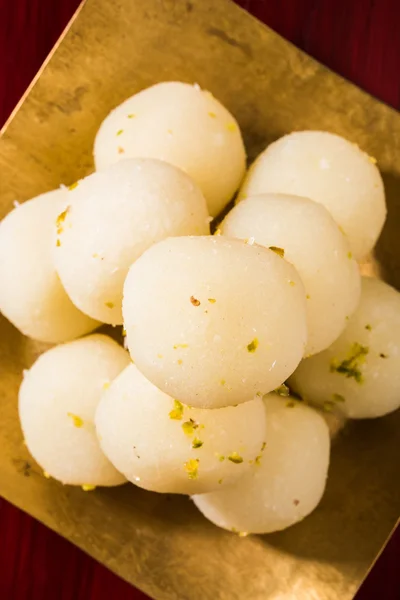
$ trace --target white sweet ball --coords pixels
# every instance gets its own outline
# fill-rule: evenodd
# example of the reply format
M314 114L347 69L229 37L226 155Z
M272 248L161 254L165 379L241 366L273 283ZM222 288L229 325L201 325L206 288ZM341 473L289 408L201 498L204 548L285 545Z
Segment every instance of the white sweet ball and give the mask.
M255 242L264 246L274 248L283 255L285 259L295 266L303 282L307 296L307 311L308 341L305 352L306 355L314 354L330 346L345 328L348 318L355 310L360 299L361 280L357 264L353 258L345 238L328 212L322 205L303 197L278 194L266 194L251 197L241 202L232 209L221 225L222 235L244 239L254 238Z
M400 407L400 293L379 279L363 277L360 305L349 321L346 329L334 344L327 350L302 362L290 379L290 385L308 400L316 404L322 404L328 409L336 407L350 418L375 418L391 412Z
M19 394L19 415L26 444L33 457L45 471L49 475L65 484L94 486L98 485L111 486L123 483L125 479L112 465L102 452L97 440L94 424L95 412L103 390L129 363L129 354L109 337L99 334L95 334L51 349L40 356L24 377Z
M7 319L25 335L44 342L56 343L70 340L89 332L99 325L76 308L68 297L55 270L52 257L54 241L53 230L57 216L64 208L66 200L66 191L59 189L36 197L18 206L3 219L0 225L0 310Z
M363 258L374 246L382 229L386 215L385 195L382 179L373 159L353 144L340 136L331 133L318 131L304 131L288 134L269 146L256 160L249 171L240 192L240 199L260 193L284 193L305 196L324 205L348 237L351 251L357 259Z
M127 479L141 487L156 492L190 494L207 492L238 481L250 468L262 453L266 438L265 413L261 397L241 405L213 410L196 409L186 406L166 395L147 380L134 365L129 365L117 378L103 396L96 412L96 426L102 450L114 465Z
M330 448L330 440L328 428L323 418L316 412L298 402L269 395L264 399L266 412L266 446L261 458L239 482L225 489L193 497L196 506L207 518L219 527L243 533L269 533L284 529L302 520L316 508L324 492L329 464Z
M304 287L295 269L271 250L220 236L170 238L150 248L130 269L124 287L123 314L129 350L135 363L147 378L164 392L188 405L203 408L218 408L251 400L258 393L264 394L276 388L293 372L303 355L307 337Z
M209 225L206 204L201 192L188 176L178 169L161 161L150 159L131 159L119 162L105 171L93 174L81 181L73 191L69 192L69 206L59 221L57 246L55 250L55 264L64 286L74 303L85 313L101 321L115 325L123 323L121 308L123 284L129 267L146 249L156 242L170 236L209 234Z
M235 119L227 109L207 91L202 91L200 87L178 82L164 82L144 90L128 99L109 114L102 124L95 139L94 156L97 170L103 169L125 157L147 157L161 159L180 168L190 175L199 186L206 198L210 214L215 216L223 210L239 186L245 172L246 155L239 127Z

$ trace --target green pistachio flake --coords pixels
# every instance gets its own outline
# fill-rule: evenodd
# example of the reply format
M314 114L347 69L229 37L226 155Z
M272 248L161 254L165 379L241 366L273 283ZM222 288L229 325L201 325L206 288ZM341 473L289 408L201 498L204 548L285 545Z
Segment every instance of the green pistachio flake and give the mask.
M345 402L345 397L339 394L335 393L333 395L333 401L336 402L342 403Z
M370 331L372 330L372 326L370 324L366 324L368 325L365 325L365 329L369 331Z
M190 436L194 434L195 429L199 427L198 423L191 418L187 421L182 424L182 428L185 434Z
M266 446L266 442L263 442L261 448L261 452L263 452L265 450Z
M198 471L199 459L191 459L184 463L184 468L187 474L189 479L194 480L198 478Z
M58 235L62 233L63 231L63 224L67 215L69 211L70 207L69 206L57 216L56 223L56 230Z
M330 372L335 372L339 374L343 374L346 378L354 378L356 382L361 384L363 381L363 376L360 367L363 363L367 354L369 353L369 348L356 342L352 346L349 353L348 358L341 361L333 359L330 364Z
M174 400L174 408L169 413L169 417L172 419L177 420L181 420L183 416L184 407L182 403L177 400Z
M277 254L282 258L284 258L284 253L285 253L283 248L278 247L274 246L270 246L269 249Z
M201 448L203 445L205 443L198 438L194 438L193 442L192 443L192 448L195 449Z
M250 353L254 353L256 350L259 344L258 338L254 338L247 346L247 351Z
M83 484L81 487L83 491L87 492L92 491L96 489L96 486L91 484Z
M119 136L123 133L123 129L121 129L117 131L116 136Z
M277 394L284 397L288 397L290 395L290 391L288 386L284 383L281 385L276 389L273 391Z
M228 457L228 460L234 463L235 464L239 464L243 462L243 458L236 452L232 452Z
M335 405L334 402L328 400L323 403L323 407L325 411L330 412L332 411Z
M291 408L295 407L296 403L294 401L290 401L286 403L286 406L290 408Z

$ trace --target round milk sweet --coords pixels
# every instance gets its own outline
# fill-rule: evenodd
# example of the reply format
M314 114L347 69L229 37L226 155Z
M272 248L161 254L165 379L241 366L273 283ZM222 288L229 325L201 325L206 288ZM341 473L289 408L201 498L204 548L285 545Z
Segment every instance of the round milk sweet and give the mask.
M335 408L349 418L370 418L379 417L398 409L400 405L400 293L384 282L374 278L362 277L361 301L358 308L350 319L345 330L332 346L323 352L303 361L290 379L290 385L309 401L323 406L329 410Z
M233 115L209 92L201 90L199 86L176 82L163 82L141 91L125 101L111 112L102 123L95 139L94 156L97 170L101 170L126 157L146 157L157 158L173 164L188 173L199 186L206 198L210 214L215 216L222 211L237 189L245 173L246 157L239 127Z
M123 311L128 347L135 364L152 383L169 395L191 406L202 408L215 408L238 404L275 389L293 372L304 353L307 337L305 291L296 270L274 252L263 247L220 236L171 238L155 245L144 253L130 268L124 287Z
M70 340L89 332L98 326L97 322L85 315L76 308L65 292L53 264L53 230L58 215L65 206L67 194L65 190L59 189L41 195L17 206L0 223L0 312L25 335L44 342L57 343Z
M259 193L283 193L304 196L322 204L327 208L348 238L353 255L358 260L366 256L374 246L382 229L386 215L386 207L383 183L374 158L369 156L356 145L337 135L321 131L301 131L289 134L270 145L256 160L250 168L239 194L240 199Z
M129 267L152 244L170 236L209 234L209 220L205 200L197 186L185 173L173 166L158 160L137 158L122 161L103 171L94 173L78 183L73 190L68 192L68 208L60 215L57 233L57 244L55 248L55 264L64 286L74 303L85 313L103 322L115 325L122 323L121 305L123 284Z
M125 479L114 467L101 451L95 432L94 422L95 412L103 390L109 386L111 382L129 363L129 354L112 339L100 334L94 334L53 348L41 355L33 365L25 374L19 392L19 416L26 445L34 458L48 475L66 484L89 486L111 486L123 483Z
M295 266L303 282L306 291L307 307L308 342L305 351L305 355L315 354L330 346L345 328L349 317L357 307L360 298L361 280L358 266L351 253L346 239L324 206L303 197L280 194L262 194L257 196L252 196L239 203L230 211L220 227L222 235L244 239L253 238L256 243L272 248L286 260Z
M121 373L104 393L97 409L96 418L96 427L102 449L111 462L130 481L143 488L158 492L192 494L214 490L236 482L246 473L262 453L266 440L265 414L261 397L238 406L212 410L191 408L168 396L148 381L132 363Z
M242 533L269 533L282 530L302 520L316 508L325 490L330 454L330 438L328 428L323 418L312 409L291 398L283 399L274 395L269 395L264 399L267 425L266 446L260 459L252 465L251 469L238 483L219 491L193 496L194 502L203 515L219 527Z

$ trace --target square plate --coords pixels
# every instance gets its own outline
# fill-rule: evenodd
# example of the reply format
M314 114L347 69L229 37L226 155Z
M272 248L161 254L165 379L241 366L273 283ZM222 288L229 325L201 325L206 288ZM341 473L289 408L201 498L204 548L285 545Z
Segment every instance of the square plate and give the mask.
M111 108L140 89L165 79L195 82L212 91L236 116L243 130L250 160L272 140L292 130L323 129L344 135L376 157L384 176L390 214L375 257L386 280L400 288L400 263L398 233L400 226L400 119L397 113L327 70L227 0L90 0L80 8L70 27L5 127L0 144L0 217L6 215L15 199L23 200L64 183L69 184L93 170L91 150L96 129ZM334 445L327 491L319 508L305 521L279 534L241 538L210 525L186 498L153 494L128 486L115 490L100 489L90 494L46 480L25 449L17 418L16 398L22 372L45 347L24 338L0 316L0 494L73 542L124 578L158 600L269 600L350 600L393 527L400 513L400 481L397 462L400 454L400 412L373 422L355 422L348 426Z

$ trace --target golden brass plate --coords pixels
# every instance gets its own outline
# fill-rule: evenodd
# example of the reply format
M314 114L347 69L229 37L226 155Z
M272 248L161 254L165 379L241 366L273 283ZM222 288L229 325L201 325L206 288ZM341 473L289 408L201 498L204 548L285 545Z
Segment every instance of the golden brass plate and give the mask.
M97 127L112 107L140 89L164 79L196 82L212 91L235 114L243 130L251 159L270 141L291 130L325 129L347 136L376 158L384 174L389 206L389 218L375 257L385 279L400 288L400 119L398 114L318 64L227 0L87 0L8 125L0 141L0 218L8 212L16 199L21 201L63 183L68 184L92 170L91 146ZM0 494L73 542L127 580L158 600L350 600L400 515L400 413L371 422L358 422L346 427L334 446L328 488L320 507L302 523L280 534L240 538L206 523L188 499L147 493L131 486L87 493L46 480L26 453L17 419L16 400L22 369L29 367L42 347L22 337L13 327L0 317Z

